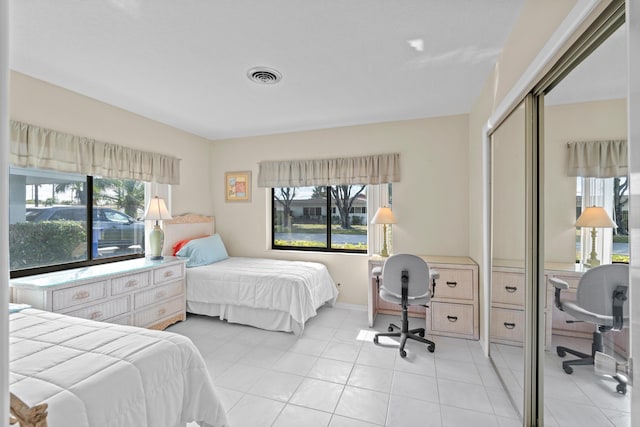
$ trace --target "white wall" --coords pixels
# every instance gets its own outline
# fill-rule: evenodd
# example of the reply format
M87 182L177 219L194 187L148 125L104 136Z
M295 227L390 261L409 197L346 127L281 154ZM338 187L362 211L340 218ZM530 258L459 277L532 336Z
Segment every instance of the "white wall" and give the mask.
M10 118L59 131L135 148L174 156L181 159L181 184L172 187L172 205L171 210L174 214L192 212L211 214L212 210L208 152L210 142L205 139L64 89L16 72L10 72Z
M270 190L256 187L259 161L279 159L332 158L382 153L399 152L401 156L402 180L393 185L393 210L398 222L393 228L393 252L465 256L468 252L468 190L467 115L414 120L226 140L214 141L211 151L212 189L216 226L232 255L244 255L265 257L316 260L326 264L335 280L341 284L339 301L354 304L367 304L367 255L330 254L315 252L287 252L270 250L270 216L269 212ZM252 170L253 193L251 202L224 202L224 172Z

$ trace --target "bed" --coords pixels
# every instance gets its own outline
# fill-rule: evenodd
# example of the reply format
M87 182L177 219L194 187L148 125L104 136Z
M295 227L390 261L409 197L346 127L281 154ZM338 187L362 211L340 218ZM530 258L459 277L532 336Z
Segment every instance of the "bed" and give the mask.
M165 243L163 250L164 255L172 255L176 247L182 247L178 255L190 256L186 276L187 311L191 313L219 317L233 323L240 323L269 330L291 332L299 336L303 333L305 322L317 314L317 310L324 304L334 305L339 293L326 267L320 263L313 262L241 257L228 257L220 238L215 232L213 217L190 214L164 221ZM200 255L183 251L190 246L208 239L220 241L214 250L207 247L206 255L219 250L213 257L213 263L210 259L190 265Z
M37 417L48 411L46 422L49 427L85 427L94 426L117 427L183 427L189 422L197 422L204 427L219 427L228 426L224 410L217 397L205 364L199 352L188 338L172 333L98 322L34 309L26 309L10 314L10 386L13 413L15 404L35 408Z

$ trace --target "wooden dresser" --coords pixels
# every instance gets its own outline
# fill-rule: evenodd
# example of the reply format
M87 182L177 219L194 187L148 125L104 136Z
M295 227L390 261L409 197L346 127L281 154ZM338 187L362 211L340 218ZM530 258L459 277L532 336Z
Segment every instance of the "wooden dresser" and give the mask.
M166 257L160 261L143 258L14 279L10 280L12 302L28 304L35 308L93 320L144 327L152 329L164 329L171 324L186 319L185 284L185 269L186 259L179 259L175 257Z
M408 311L410 316L426 318L426 334L450 336L471 339L479 339L479 308L478 265L468 257L422 256L430 267L439 273L439 277L436 281L435 294L431 300L427 309L420 306L411 306ZM372 273L374 268L383 266L386 258L375 256L369 259L368 266L369 271L368 302L369 326L372 327L378 313L399 315L401 310L399 305L386 302L380 299L376 280Z

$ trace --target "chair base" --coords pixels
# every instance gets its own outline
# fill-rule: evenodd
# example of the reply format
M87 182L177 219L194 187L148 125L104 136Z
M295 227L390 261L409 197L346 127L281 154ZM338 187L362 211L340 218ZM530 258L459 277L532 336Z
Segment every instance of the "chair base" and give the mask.
M408 329L408 318L407 309L403 307L402 316L402 327L392 324L389 325L387 333L376 333L372 341L377 345L379 342L379 337L399 337L400 339L399 353L402 358L406 357L407 353L405 349L404 349L407 339L411 339L428 345L427 349L430 353L435 351L435 343L425 338L425 328ZM394 329L401 329L397 332L393 332Z
M578 359L567 360L562 362L563 370L568 374L573 374L573 366L593 365L596 351L602 352L604 347L603 344L603 339L602 332L599 327L593 334L592 349L592 353L588 354L563 346L557 346L556 350L559 357L565 357L567 353L578 357ZM627 379L619 374L611 377L618 382L616 389L617 393L626 394L627 388Z

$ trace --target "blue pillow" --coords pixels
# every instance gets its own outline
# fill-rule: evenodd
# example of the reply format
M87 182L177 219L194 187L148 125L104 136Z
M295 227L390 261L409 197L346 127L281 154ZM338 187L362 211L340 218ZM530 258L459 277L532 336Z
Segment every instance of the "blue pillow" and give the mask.
M176 255L189 258L186 265L188 267L195 267L210 264L229 258L227 251L221 238L217 233L208 237L195 239L190 241L178 251Z

